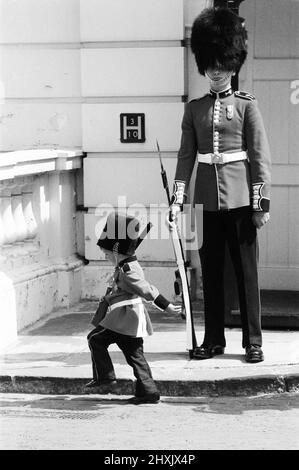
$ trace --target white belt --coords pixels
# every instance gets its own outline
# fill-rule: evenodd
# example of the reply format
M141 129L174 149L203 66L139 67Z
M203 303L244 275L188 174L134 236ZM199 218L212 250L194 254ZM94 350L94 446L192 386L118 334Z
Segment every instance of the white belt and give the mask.
M142 304L142 300L140 297L129 300L126 300L118 302L115 303L110 306L110 311L115 310L113 309L117 308L128 305Z
M239 151L241 152L229 153L212 153L202 154L198 153L198 162L203 163L210 164L208 165L217 164L223 164L237 161L246 160L247 158L247 152L245 151Z

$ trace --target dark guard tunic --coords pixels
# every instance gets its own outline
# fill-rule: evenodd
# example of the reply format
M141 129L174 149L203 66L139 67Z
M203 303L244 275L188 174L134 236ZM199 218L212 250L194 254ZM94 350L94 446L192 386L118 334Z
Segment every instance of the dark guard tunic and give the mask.
M203 204L204 210L211 211L236 208L250 205L251 198L253 211L269 210L270 188L270 153L267 139L261 115L254 97L246 92L235 92L229 91L218 94L212 92L199 99L194 100L187 104L182 124L182 136L177 165L175 180L183 181L188 186L198 152L202 154L213 153L232 153L247 150L248 160L239 161L222 164L211 164L199 163L197 173L194 196L194 203Z

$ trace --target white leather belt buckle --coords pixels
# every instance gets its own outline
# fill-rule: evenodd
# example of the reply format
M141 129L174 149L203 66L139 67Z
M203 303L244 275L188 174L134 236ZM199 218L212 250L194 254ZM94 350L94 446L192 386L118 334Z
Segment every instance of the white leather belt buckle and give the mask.
M232 162L240 161L248 159L247 158L247 152L245 151L238 151L240 152L230 153L214 153L202 154L198 153L198 162L207 164L211 165L216 164L224 164Z
M211 163L209 164L222 164L224 163L223 154L212 154L211 157Z

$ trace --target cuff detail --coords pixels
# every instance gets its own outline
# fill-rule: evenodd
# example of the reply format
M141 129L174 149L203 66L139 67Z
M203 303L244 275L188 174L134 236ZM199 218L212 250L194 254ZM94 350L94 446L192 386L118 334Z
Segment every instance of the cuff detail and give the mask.
M171 202L171 204L174 204L183 205L184 201L186 196L184 192L185 188L185 182L183 181L174 180L173 190L173 194Z
M261 211L268 212L270 208L270 200L267 198L263 197L262 191L265 184L266 183L260 182L262 183L254 183L252 186L252 207L253 211Z
M154 299L154 301L153 302L155 306L164 311L168 306L170 303L167 299L160 294Z

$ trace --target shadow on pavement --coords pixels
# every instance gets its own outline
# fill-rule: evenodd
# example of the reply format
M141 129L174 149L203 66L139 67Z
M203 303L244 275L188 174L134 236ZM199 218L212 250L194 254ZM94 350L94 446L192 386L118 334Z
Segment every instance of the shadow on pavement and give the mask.
M278 395L270 395L250 397L197 397L192 399L184 397L175 398L173 397L162 397L160 404L146 404L138 405L138 408L153 406L159 406L188 407L192 409L194 413L211 414L240 415L245 412L255 410L259 411L266 410L274 410L283 412L289 410L299 408L299 394L291 394L286 393ZM80 417L88 419L99 416L94 412L112 408L116 406L130 405L127 401L129 397L121 398L112 396L96 396L74 397L59 395L61 396L41 397L33 397L27 400L25 397L17 398L0 398L0 411L2 407L5 411L20 409L20 411L37 410L52 412L81 412ZM65 418L64 414L60 413L61 418ZM86 413L85 417L82 413Z

